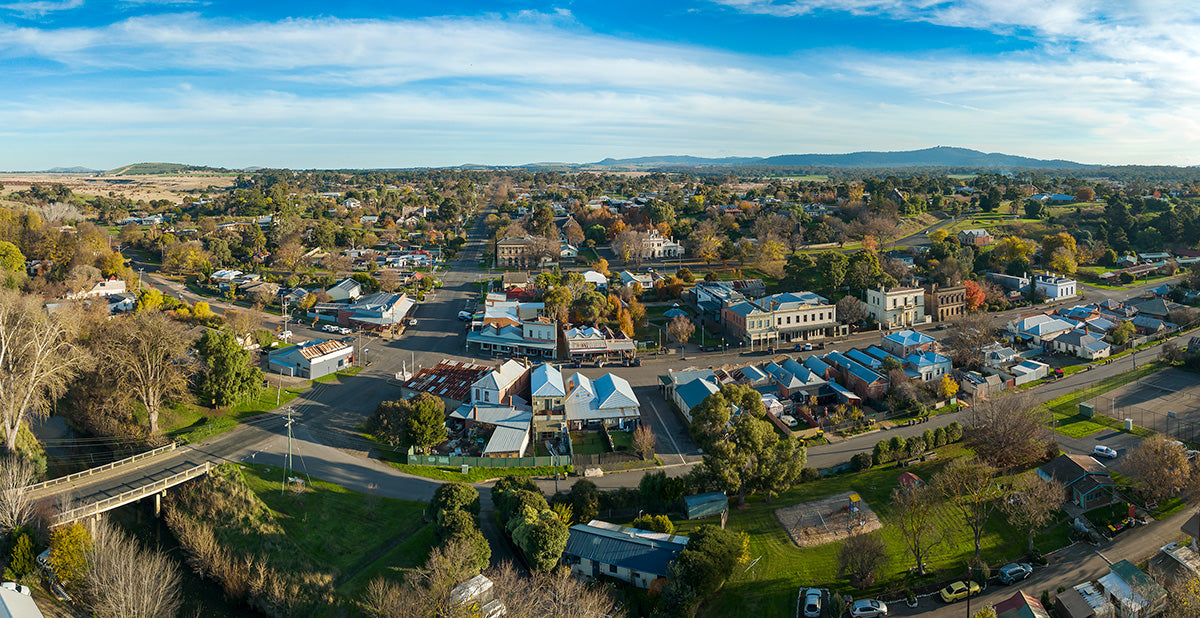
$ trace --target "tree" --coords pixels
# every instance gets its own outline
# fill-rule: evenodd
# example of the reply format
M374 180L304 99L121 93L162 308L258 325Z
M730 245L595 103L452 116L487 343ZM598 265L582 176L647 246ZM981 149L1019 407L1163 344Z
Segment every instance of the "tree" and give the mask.
M980 458L998 467L1005 467L1022 465L1040 458L1045 451L1049 420L1047 413L1036 405L1028 394L1020 393L1000 397L980 402L971 409L970 421L974 429L972 441Z
M656 438L653 432L649 426L644 424L640 424L632 433L632 442L635 449L641 456L643 460L650 460L654 455L654 450L656 443Z
M958 383L948 375L943 375L938 384L938 396L944 400L947 400L955 396L959 389Z
M642 514L633 520L633 527L638 529L667 534L673 534L674 530L674 525L666 515L661 515Z
M79 521L54 527L50 534L50 552L49 561L52 569L59 581L71 587L80 587L83 583L88 571L88 561L92 540L87 528Z
M848 575L852 585L859 589L866 588L874 584L877 572L887 563L888 559L887 549L880 535L858 533L850 536L843 542L838 554L838 575Z
M130 535L107 523L98 526L87 556L89 567L86 577L85 603L94 616L101 618L150 618L175 615L181 604L181 576L175 561L160 551L145 551Z
M982 287L978 282L972 280L968 280L963 283L965 290L965 296L966 308L970 311L976 311L985 305L986 295Z
M1011 498L1001 502L1001 508L1011 524L1015 527L1028 530L1028 551L1032 553L1034 549L1034 534L1051 521L1055 513L1061 509L1064 499L1064 486L1056 480L1045 481L1035 473L1029 473L1018 478L1014 485Z
M585 522L597 518L599 511L599 501L600 495L595 483L588 479L579 479L572 486L568 493L568 497L576 520Z
M898 488L893 490L891 498L894 517L905 543L906 550L912 558L920 575L926 575L926 562L935 547L944 540L938 525L940 512L939 507L939 494L930 486L922 484L907 488Z
M964 366L975 367L982 366L983 360L982 348L986 345L995 341L996 335L995 327L990 317L983 313L969 313L959 317L951 323L951 328L941 342L948 348L949 355L956 367Z
M18 580L35 571L36 567L34 546L32 536L28 529L19 529L12 532L15 537L8 566L4 573L4 577L9 580Z
M817 268L828 290L837 290L841 289L845 281L849 264L849 258L843 253L832 251L825 251L817 257Z
M1200 614L1200 578L1190 577L1176 582L1168 590L1170 601L1166 606L1165 611L1162 615L1163 618L1192 618Z
M0 529L10 533L32 521L35 510L35 504L27 487L33 483L36 477L34 465L30 461L21 455L10 453L0 461Z
M1078 266L1075 253L1064 247L1059 247L1050 255L1049 266L1054 272L1066 274L1074 274Z
M429 448L446 440L448 434L445 422L445 405L441 399L429 393L421 393L407 401L407 410L405 416L405 427L406 445L413 447L422 452L427 452Z
M1109 334L1109 338L1113 345L1122 346L1128 342L1136 332L1136 327L1128 320L1122 320L1113 331Z
M10 289L15 289L24 281L26 273L25 258L17 246L10 242L0 240L0 286Z
M847 295L837 301L835 305L835 312L839 321L845 324L858 324L864 322L868 316L864 303L856 297Z
M200 377L198 388L201 398L215 406L225 407L256 396L262 387L263 373L258 367L251 367L249 353L242 348L231 331L225 330L209 330L201 337L196 346L200 357L207 369Z
M1128 466L1141 491L1153 501L1162 501L1174 496L1186 485L1190 471L1186 450L1174 441L1161 434L1157 434L1142 441L1129 457Z
M972 534L974 543L974 559L980 561L981 547L981 539L990 516L1002 494L994 479L996 470L982 461L959 458L953 460L939 473L932 479L932 485L948 503L948 507Z
M711 220L704 220L695 227L690 238L693 253L698 259L703 260L706 264L710 264L719 258L723 239L719 226Z
M41 417L47 414L75 376L90 363L90 358L74 339L74 323L69 315L55 314L49 315L43 310L41 300L32 296L23 296L13 290L0 290L0 423L4 431L6 448L9 453L15 452L18 437L23 424L30 415Z
M478 491L470 485L462 482L450 482L438 486L427 510L435 519L440 518L445 512L460 510L476 515L480 512L480 497Z
M1091 202L1095 197L1095 192L1091 187L1083 186L1078 189L1075 194L1075 200L1078 202Z
M1026 218L1033 219L1039 219L1044 218L1047 214L1047 210L1045 204L1038 200L1029 199L1024 204L1024 210Z
M158 433L158 420L163 403L184 395L190 370L187 358L188 340L183 326L158 312L142 312L115 324L111 338L101 352L122 384L127 386L146 410L149 433Z
M668 583L659 606L659 612L668 616L692 616L696 606L701 601L717 591L733 573L735 566L747 562L749 557L745 542L745 537L715 526L706 524L698 528L690 535L688 544L668 567Z
M565 548L569 535L568 526L548 506L540 511L526 505L517 515L508 521L507 528L515 545L521 549L532 568L543 572L552 570L558 563Z
M668 325L668 335L674 340L682 346L690 339L695 330L695 324L685 316L676 316Z

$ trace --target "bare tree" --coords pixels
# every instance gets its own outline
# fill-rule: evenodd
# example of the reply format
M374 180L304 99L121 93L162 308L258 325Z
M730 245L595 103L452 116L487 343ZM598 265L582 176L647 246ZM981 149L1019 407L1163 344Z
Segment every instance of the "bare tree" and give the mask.
M836 302L835 308L838 321L847 324L853 324L862 322L866 320L868 316L864 303L856 297L848 295Z
M1049 416L1044 409L1036 406L1031 396L1026 393L1018 393L980 402L970 410L970 424L975 428L971 440L976 446L977 454L986 461L998 467L1021 465L1035 460L1044 453L1048 431Z
M589 618L603 616L618 618L627 615L618 608L604 587L592 585L572 576L569 569L562 567L548 573L538 573L531 578L522 576L508 563L504 563L499 568L490 570L487 575L493 582L494 595L504 603L509 616L552 616L566 618Z
M104 521L94 532L89 556L90 567L86 577L86 604L95 616L102 618L152 618L175 615L181 603L180 574L176 563L161 552L145 550L129 535Z
M1001 503L1001 509L1013 526L1028 529L1028 551L1034 551L1034 536L1036 532L1050 522L1055 513L1061 509L1065 494L1063 485L1055 480L1045 481L1034 472L1022 476L1015 482L1010 496Z
M641 454L643 460L647 460L653 457L656 444L656 438L649 426L641 424L632 432L632 440L634 448Z
M0 461L0 529L10 531L31 521L35 512L35 504L27 488L35 480L35 470L31 462L18 454L9 454Z
M113 342L101 352L146 409L150 434L157 433L159 415L164 403L185 394L190 367L185 361L188 342L183 326L156 312L141 312L117 326Z
M860 589L868 587L874 584L877 572L887 563L888 559L887 549L880 535L858 533L850 536L843 542L838 555L839 575L848 575L852 585Z
M934 489L926 485L921 485L908 488L898 488L892 491L892 507L908 552L912 557L920 575L926 575L926 561L936 546L943 541L944 535L939 523L939 497Z
M3 289L0 293L0 422L5 433L5 444L9 453L15 452L20 429L30 415L41 417L47 414L55 402L66 390L68 383L89 363L90 357L75 342L71 320L58 314L46 315L39 299Z
M617 234L612 241L612 247L624 263L641 263L643 256L643 246L647 233L628 229Z
M724 237L718 225L711 220L706 219L697 225L689 238L693 255L709 265L720 257L720 250Z
M961 366L980 367L983 363L983 355L982 348L986 345L995 341L996 333L992 317L980 311L980 313L968 313L953 321L951 329L947 335L941 340L948 348L949 354L956 367Z
M932 485L946 500L950 509L973 535L976 561L980 560L981 546L981 539L986 527L987 521L1003 493L995 481L995 469L981 461L960 458L953 460L939 473L932 480Z
M251 334L262 327L262 320L261 315L257 311L249 310L236 310L230 309L225 312L224 317L226 323L238 337L244 337Z
M1143 440L1130 456L1128 466L1142 491L1152 500L1160 501L1174 496L1187 485L1190 469L1185 449L1178 443L1161 434L1156 434L1150 438Z
M688 341L695 330L695 324L685 316L676 316L668 325L668 335L677 342L682 345Z

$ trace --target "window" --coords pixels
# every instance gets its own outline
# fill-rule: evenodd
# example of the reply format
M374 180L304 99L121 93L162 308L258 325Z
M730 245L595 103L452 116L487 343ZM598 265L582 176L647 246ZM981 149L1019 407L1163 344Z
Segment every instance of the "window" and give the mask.
M488 391L484 391L483 394L483 398L485 402L489 402L490 400L490 392Z
M609 564L608 567L610 573L617 573L617 566L614 564Z

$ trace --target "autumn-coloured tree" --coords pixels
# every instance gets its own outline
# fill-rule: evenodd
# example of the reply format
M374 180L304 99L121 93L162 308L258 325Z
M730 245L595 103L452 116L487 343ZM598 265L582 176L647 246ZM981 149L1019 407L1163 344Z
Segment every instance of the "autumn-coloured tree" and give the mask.
M964 281L966 305L968 310L973 311L979 310L984 304L986 300L986 295L982 286L977 282L972 280Z
M958 383L948 375L943 375L938 385L938 394L943 399L948 399L955 396L959 389Z
M1075 194L1075 200L1078 202L1091 202L1095 197L1095 192L1092 188L1084 186L1078 189Z
M621 309L619 316L619 329L627 336L632 337L635 331L633 322L630 311L626 309Z
M1077 252L1077 244L1075 238L1065 231L1060 233L1046 236L1042 241L1043 255L1048 256L1052 256L1057 249L1062 248L1068 249L1073 259Z
M1128 466L1134 478L1143 491L1153 500L1161 501L1174 496L1186 485L1190 471L1186 450L1174 441L1161 434L1157 434L1141 442L1129 458Z
M678 343L683 344L687 342L695 331L695 325L691 320L684 316L676 316L669 324L667 330L670 337Z

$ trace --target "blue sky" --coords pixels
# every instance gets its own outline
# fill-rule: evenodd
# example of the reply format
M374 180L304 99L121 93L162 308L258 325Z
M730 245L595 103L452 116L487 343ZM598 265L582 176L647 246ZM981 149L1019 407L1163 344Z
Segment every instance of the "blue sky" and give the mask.
M167 161L226 166L395 167L570 161L666 154L733 156L910 149L941 145L1098 163L1200 165L1200 5L1154 0L715 0L569 2L360 2L181 0L0 0L0 169L25 170L71 165L107 168L138 161Z

